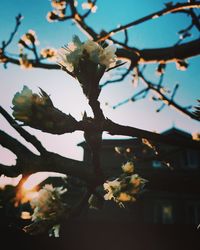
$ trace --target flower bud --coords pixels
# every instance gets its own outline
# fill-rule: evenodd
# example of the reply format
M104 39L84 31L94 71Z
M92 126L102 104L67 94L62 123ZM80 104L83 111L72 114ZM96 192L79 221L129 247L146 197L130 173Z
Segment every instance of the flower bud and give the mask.
M133 173L134 171L134 166L132 162L127 162L126 164L122 165L122 169L124 173Z

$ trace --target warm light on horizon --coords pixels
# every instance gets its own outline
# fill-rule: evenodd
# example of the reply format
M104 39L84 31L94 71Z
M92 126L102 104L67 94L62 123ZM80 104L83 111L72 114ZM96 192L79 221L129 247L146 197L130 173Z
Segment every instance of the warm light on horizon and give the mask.
M33 174L27 178L27 179L22 185L18 193L17 192L16 200L19 201L15 204L18 204L18 202L23 203L21 204L28 202L32 200L38 196L37 185L38 185L43 182L43 181L49 177L66 177L66 175L58 173L52 172L40 172Z
M29 176L27 180L24 182L23 187L23 188L27 190L31 190L36 186L42 182L49 177L61 177L65 178L66 176L66 175L58 173L52 172L40 172L33 174ZM0 189L4 189L6 185L17 186L22 177L22 175L20 175L16 177L9 177L2 175L0 177Z
M49 177L66 177L66 175L58 173L50 172L40 172L33 174L30 176L28 178L24 183L22 187L24 188L22 189L28 190L26 191L31 190L39 184Z
M15 199L16 199L15 206L17 206L21 203L22 204L30 201L37 197L38 194L37 189L37 185L38 185L43 182L43 181L49 177L61 177L65 178L67 176L66 175L58 173L52 172L39 172L29 176L26 181L22 184L19 190L17 191ZM22 177L22 175L19 175L19 176L15 178L7 177L2 175L1 177L0 175L0 189L4 189L7 185L17 186L20 181Z

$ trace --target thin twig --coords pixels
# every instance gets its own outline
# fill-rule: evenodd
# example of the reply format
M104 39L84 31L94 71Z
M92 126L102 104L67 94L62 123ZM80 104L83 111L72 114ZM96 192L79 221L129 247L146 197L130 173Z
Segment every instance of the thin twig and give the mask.
M119 32L129 28L145 22L149 20L163 16L167 14L168 14L180 11L185 9L198 8L200 7L200 1L193 3L178 3L176 4L165 8L159 11L153 13L144 17L129 23L125 25L121 25L121 26L106 33L105 35L98 37L98 42L101 41L108 39L111 36Z
M147 88L145 88L141 90L135 94L130 98L123 100L125 101L120 102L117 104L113 106L113 109L119 108L118 107L123 105L131 101L133 102L139 99L145 98L149 90L148 86ZM139 97L140 96L142 97Z
M172 99L167 97L166 95L161 92L160 88L155 87L155 84L154 84L146 79L142 73L140 72L139 71L139 76L148 87L160 97L158 98L162 98L160 99L167 104L167 105L172 107L184 114L195 120L198 120L194 114L190 112L185 108L178 104Z
M126 69L125 73L121 74L122 75L118 78L114 80L109 80L99 86L102 88L109 84L110 84L123 81L129 74L133 69L133 67L134 67L132 63L131 63L128 69Z
M2 49L3 52L7 46L11 43L15 35L16 34L21 23L21 19L22 17L20 13L17 17L16 15L16 22L13 32L11 32L11 34L7 42L3 42L2 46L1 50Z
M128 36L128 32L126 28L124 31L125 38L124 43L126 46L128 43L128 39L129 41Z
M92 8L90 8L85 14L81 16L83 19L84 19L90 15L92 11ZM97 1L98 0L93 0L95 1L91 1L91 3L94 7L96 5Z
M175 61L178 59L184 59L199 55L200 53L200 39L197 39L190 42L185 43L177 46L168 47L164 48L146 49L140 50L140 51L133 49L134 50L129 49L129 50L121 48L117 49L116 55L120 58L125 59L131 61L135 66L138 64L151 63L166 62L164 63ZM29 60L33 68L38 68L47 69L51 70L60 69L60 66L57 64L47 63L37 62L34 60ZM16 59L12 57L7 55L3 55L6 61L6 63L11 63L16 65L20 65L19 59ZM74 77L70 72L66 72L69 74L73 77Z

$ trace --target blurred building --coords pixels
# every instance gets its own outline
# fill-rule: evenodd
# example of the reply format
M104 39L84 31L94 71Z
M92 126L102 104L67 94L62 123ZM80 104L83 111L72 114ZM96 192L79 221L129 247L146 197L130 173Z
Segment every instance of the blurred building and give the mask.
M119 176L121 172L121 165L128 160L133 159L135 163L135 172L149 181L146 186L144 193L141 194L136 202L132 204L125 210L116 207L118 206L110 201L103 211L98 213L92 212L89 217L97 219L97 217L101 219L118 220L128 220L136 223L153 224L187 224L198 225L200 222L200 152L189 148L163 144L151 145L148 142L142 143L142 141L137 139L126 139L121 140L103 140L101 152L101 161L102 167L107 177L115 176ZM192 140L192 135L173 127L162 134L169 135L173 137L188 141ZM90 165L90 151L86 143L83 142L78 145L84 148L84 162Z

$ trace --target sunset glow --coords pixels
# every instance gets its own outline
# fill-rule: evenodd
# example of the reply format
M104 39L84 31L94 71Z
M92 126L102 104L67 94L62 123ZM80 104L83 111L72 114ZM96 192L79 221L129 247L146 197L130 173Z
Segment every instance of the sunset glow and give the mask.
M57 173L43 172L39 172L34 174L30 176L29 177L25 182L24 181L23 188L26 190L31 190L36 186L42 182L46 179L51 176L52 177L66 177L66 175Z

